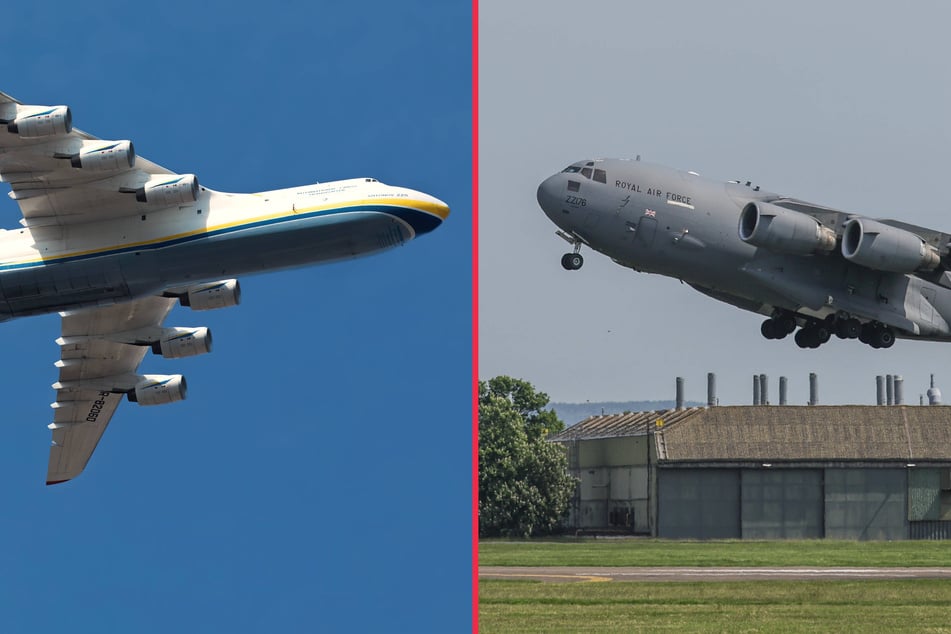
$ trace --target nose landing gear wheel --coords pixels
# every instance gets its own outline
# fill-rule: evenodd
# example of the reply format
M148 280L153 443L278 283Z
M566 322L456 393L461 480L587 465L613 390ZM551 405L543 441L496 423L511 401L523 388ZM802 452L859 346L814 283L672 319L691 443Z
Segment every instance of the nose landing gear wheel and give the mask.
M562 256L561 263L562 267L567 270L577 270L581 268L584 261L583 256L579 253L567 253Z

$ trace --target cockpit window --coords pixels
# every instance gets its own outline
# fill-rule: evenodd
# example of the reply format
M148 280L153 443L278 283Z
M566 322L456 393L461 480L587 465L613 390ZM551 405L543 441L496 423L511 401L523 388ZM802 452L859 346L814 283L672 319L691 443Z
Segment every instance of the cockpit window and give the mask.
M580 171L581 169L580 167L573 165L566 167L563 171L563 173L576 173Z
M593 178L595 181L606 184L607 180L606 179L606 171L601 169L594 169Z
M586 178L590 179L592 175L592 169L588 167L586 167L581 170L581 174Z

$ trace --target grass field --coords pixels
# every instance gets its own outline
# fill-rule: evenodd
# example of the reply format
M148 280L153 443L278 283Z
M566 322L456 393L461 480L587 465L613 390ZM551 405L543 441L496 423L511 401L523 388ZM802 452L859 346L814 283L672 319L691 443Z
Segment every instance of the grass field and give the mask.
M783 582L777 581L694 583L690 582L651 583L614 582L606 583L553 583L482 580L480 584L480 632L803 632L951 632L951 581L941 580Z
M546 583L533 581L479 580L480 632L885 632L890 631L951 632L951 580L924 579L920 580L700 582L590 582ZM479 546L479 564L501 566L816 566L878 567L899 566L951 566L951 542L915 541L881 542L828 541L723 541L687 542L646 539L588 539L541 541L482 541Z
M951 541L919 541L869 542L815 540L793 541L716 541L690 542L647 539L599 539L583 538L557 541L481 541L479 547L479 562L483 565L508 566L857 566L861 567L898 566L951 566Z

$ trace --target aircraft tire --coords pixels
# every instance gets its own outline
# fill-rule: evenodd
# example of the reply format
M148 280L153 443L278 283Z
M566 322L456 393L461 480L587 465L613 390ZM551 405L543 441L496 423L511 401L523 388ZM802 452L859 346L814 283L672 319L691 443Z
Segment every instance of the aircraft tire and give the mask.
M810 342L811 338L809 335L809 330L805 328L801 328L795 335L794 339L798 347L805 349L810 347Z
M583 263L583 258L580 254L566 253L561 257L561 265L566 270L575 270L580 269Z
M894 345L895 339L894 332L888 327L879 329L874 339L874 343L878 344L877 347L884 348L889 348Z
M850 318L846 320L846 331L849 339L857 339L860 334L862 326L858 320L854 318Z
M825 324L820 324L815 327L813 336L818 343L816 347L829 341L831 334L830 330Z
M763 337L769 340L773 339L777 339L777 331L776 324L773 319L768 319L761 323L761 333Z
M794 316L790 314L785 314L780 316L775 320L780 332L784 332L783 337L795 331L797 326L796 320Z

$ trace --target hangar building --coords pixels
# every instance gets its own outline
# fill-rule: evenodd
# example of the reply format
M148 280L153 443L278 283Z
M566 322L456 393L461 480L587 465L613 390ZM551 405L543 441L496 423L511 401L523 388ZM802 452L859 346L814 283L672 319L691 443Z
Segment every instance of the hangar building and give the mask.
M728 538L951 539L951 407L898 406L732 406L684 409L593 416L551 438L567 447L570 471L580 480L568 521L570 529L619 531L669 538Z

